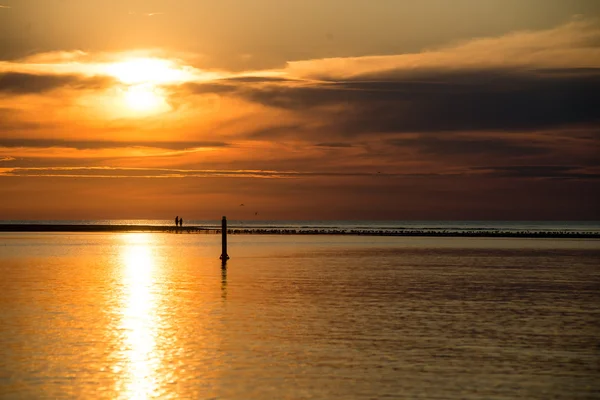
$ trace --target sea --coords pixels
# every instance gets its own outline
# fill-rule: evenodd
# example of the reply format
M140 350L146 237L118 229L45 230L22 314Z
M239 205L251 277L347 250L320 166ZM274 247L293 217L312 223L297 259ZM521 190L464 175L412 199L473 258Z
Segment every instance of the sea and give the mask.
M230 235L228 251L230 259L222 265L220 235L127 232L69 233L1 232L0 237L0 399L510 399L600 399L600 239L321 235ZM237 221L241 225L326 229L330 227L482 229L598 230L598 223L526 222L299 222ZM189 221L203 227L211 221ZM110 223L138 225L140 221ZM88 221L102 226L107 221Z

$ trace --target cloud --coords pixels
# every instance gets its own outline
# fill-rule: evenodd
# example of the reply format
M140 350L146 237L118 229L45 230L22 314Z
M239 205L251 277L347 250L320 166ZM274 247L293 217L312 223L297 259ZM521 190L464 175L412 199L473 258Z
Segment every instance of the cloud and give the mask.
M222 96L233 96L277 110L284 110L299 115L309 126L309 121L321 121L319 128L307 134L306 129L298 134L305 138L310 134L321 138L324 131L341 138L360 134L416 132L469 131L514 131L535 130L579 124L595 125L600 121L600 45L600 30L595 22L577 19L554 29L536 32L517 32L497 38L484 38L440 49L402 55L324 59L290 62L287 68L274 77L256 76L235 77L202 83L189 83L184 89L200 94L215 93Z
M521 165L517 166L488 166L476 167L470 168L474 171L479 171L493 176L515 178L540 178L563 179L591 179L593 180L600 179L600 170L593 169L589 170L580 166L552 165Z
M42 75L12 72L0 73L0 94L36 94L48 92L59 88L66 87L74 89L97 89L109 86L112 81L110 78L102 77L98 77L88 78L76 75Z
M317 177L351 177L372 176L372 174L361 172L307 172L260 170L219 170L197 169L153 168L100 167L12 167L10 168L0 168L0 176L45 177L79 177L102 178L182 178L203 177L254 178L280 178Z
M129 148L138 147L163 149L172 150L185 150L201 148L227 147L229 144L225 142L213 141L122 141L100 140L71 140L49 139L2 138L1 138L0 139L0 147L11 148L71 148L80 150L101 149Z
M416 147L424 154L440 156L457 155L463 156L477 154L484 154L489 156L502 157L514 157L535 155L552 153L553 149L548 148L530 140L521 140L480 137L457 137L456 135L443 137L427 135L414 138L402 138L390 139L385 142L391 145L398 147Z
M139 50L133 51L88 53L80 50L74 51L57 51L34 54L23 58L11 61L0 61L0 73L28 74L46 76L79 76L83 78L96 79L108 78L126 85L148 83L160 86L178 85L190 81L208 81L236 75L215 71L201 70L190 65L179 57L193 58L190 54L174 53L157 50ZM260 74L272 74L272 72L260 72Z
M316 178L357 178L380 179L419 177L463 177L467 176L480 177L485 176L518 178L525 179L600 179L600 171L596 168L588 168L576 165L566 166L542 165L532 165L514 166L478 166L437 173L368 172L354 171L304 171L282 170L227 170L197 169L120 167L100 166L95 167L83 166L55 167L10 167L0 168L0 177L58 177L69 178L76 177L99 178L178 178L205 178L216 177L220 178L275 179Z
M242 84L235 86L228 84L213 84L209 87L201 86L198 90L206 90L228 95L234 94L249 101L273 108L286 110L305 115L309 119L318 119L326 123L328 132L337 131L346 136L356 134L367 134L375 132L407 132L517 130L537 129L574 124L597 123L600 119L600 68L581 71L574 69L545 73L504 70L486 71L424 71L419 78L380 82L362 81L310 84L276 84L262 85Z
M566 24L552 29L537 31L522 31L510 33L501 37L480 38L437 49L423 51L419 53L398 55L333 58L290 62L287 69L290 75L310 79L338 81L355 80L386 80L420 76L422 71L440 70L444 71L501 69L580 68L600 68L600 53L598 47L600 40L600 30L596 21L576 18Z
M318 143L314 145L318 147L338 148L347 148L352 147L354 146L350 143L342 142L325 142L321 143Z
M227 83L266 83L289 82L303 82L300 80L287 78L282 76L272 76L273 73L269 75L240 75L222 78L216 82Z
M43 128L49 126L46 124L42 124L38 121L33 121L22 113L20 110L6 107L0 107L0 132L5 134L10 131L34 130Z

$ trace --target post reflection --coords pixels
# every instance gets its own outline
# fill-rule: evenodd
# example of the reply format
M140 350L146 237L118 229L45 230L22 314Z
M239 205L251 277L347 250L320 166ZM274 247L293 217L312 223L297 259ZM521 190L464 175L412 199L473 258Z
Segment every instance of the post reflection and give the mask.
M157 374L161 363L160 356L156 350L159 322L157 306L160 295L160 286L156 281L156 262L153 247L153 236L148 234L129 234L124 236L126 244L122 253L122 284L123 289L121 306L122 310L122 317L120 327L121 334L120 353L120 380L118 387L120 398L135 399L144 399L157 396L160 385L159 378Z
M227 295L227 268L225 264L223 264L221 270L221 298L226 301Z

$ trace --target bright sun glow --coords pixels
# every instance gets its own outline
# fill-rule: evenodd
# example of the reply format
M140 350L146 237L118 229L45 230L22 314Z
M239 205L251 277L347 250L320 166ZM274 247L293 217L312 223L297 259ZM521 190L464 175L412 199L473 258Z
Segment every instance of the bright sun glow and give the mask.
M170 108L166 100L163 90L150 84L132 85L126 89L123 94L126 105L133 110L139 112L159 112L166 111Z
M154 58L137 58L110 64L106 66L106 72L120 81L124 86L121 92L123 105L129 109L133 116L162 113L171 110L163 85L183 82L192 78L192 73L187 69L179 66L172 61Z
M157 371L161 361L160 352L156 350L159 325L157 313L157 306L160 286L156 282L156 266L153 248L153 238L146 234L128 234L123 236L126 243L123 249L122 258L123 273L122 278L123 296L121 329L123 342L119 351L123 362L116 366L121 372L118 387L121 392L122 398L134 399L143 399L154 397L158 386Z
M182 82L191 79L191 73L185 69L181 68L171 61L153 58L139 58L122 62L114 63L107 66L107 73L125 84L131 85L140 84L156 84L154 85Z

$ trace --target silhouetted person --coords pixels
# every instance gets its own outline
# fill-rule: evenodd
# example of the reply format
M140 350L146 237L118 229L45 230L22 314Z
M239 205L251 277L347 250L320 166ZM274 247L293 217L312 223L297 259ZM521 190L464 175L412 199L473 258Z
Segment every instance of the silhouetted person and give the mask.
M177 216L176 215L175 222L176 228L179 224L179 217Z
M179 218L179 226L182 227L183 222L183 218L181 218L183 217Z

